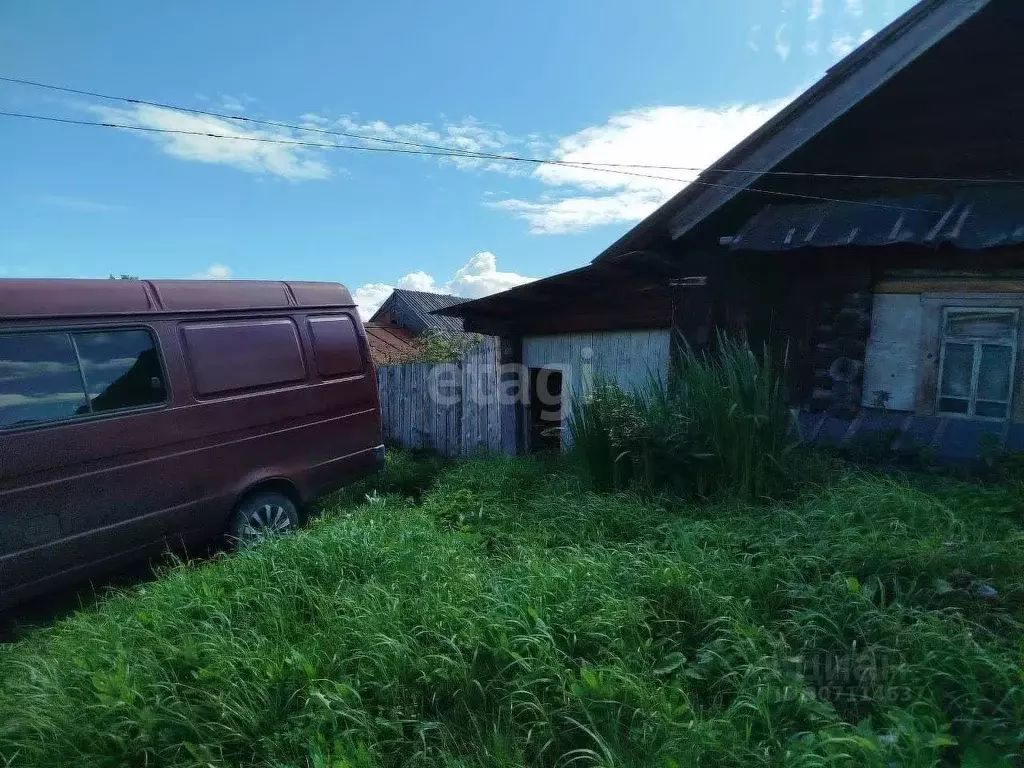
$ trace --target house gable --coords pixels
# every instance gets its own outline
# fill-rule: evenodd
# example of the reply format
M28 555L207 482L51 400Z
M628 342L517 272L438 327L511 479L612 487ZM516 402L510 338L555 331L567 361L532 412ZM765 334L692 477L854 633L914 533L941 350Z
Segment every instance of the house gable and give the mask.
M460 318L434 314L439 310L447 309L466 302L463 298L449 295L399 289L395 289L369 320L370 323L395 326L405 329L414 335L419 336L430 331L452 339L461 337L464 333L463 322Z
M775 171L789 158L926 53L991 2L1009 4L1004 0L923 0L832 68L825 77L805 92L770 121L727 154L669 201L595 258L595 262L628 259L633 252L675 242L690 234L710 216L745 192L756 189L761 203L799 199L802 195L775 183L776 179L766 180L765 173Z

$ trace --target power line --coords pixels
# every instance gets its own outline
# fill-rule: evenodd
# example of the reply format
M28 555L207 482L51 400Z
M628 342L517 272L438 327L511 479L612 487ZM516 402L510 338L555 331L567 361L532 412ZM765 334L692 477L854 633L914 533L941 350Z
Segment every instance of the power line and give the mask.
M367 141L454 153L487 159L515 159L495 154L456 149L444 146L335 130L295 124L180 106L159 102L114 95L21 79L0 76L0 81L102 99L152 107L203 116L249 123L259 125Z
M315 142L257 136L221 134L211 132L161 128L103 121L93 121L6 111L0 111L1 116L72 125L110 128L157 134L182 135L213 139L241 141L322 149L341 149L355 151L456 158L487 159L450 150L439 151ZM493 156L508 161L550 165L649 179L770 195L817 202L857 205L906 212L942 213L929 209L891 205L873 201L851 200L744 186L730 185L694 179L685 179L626 171L621 169L586 166L572 162L510 156Z
M571 163L571 167L602 169L618 168L648 170L731 173L782 177L893 181L959 184L1024 184L1024 178L979 178L814 172L806 171L780 171L710 166L703 167L587 161L564 161L522 157L513 155L465 150L438 145L329 129L187 107L63 86L25 79L0 76L0 82L4 82L111 101L147 106L191 114L265 126L426 150L434 150L448 154L485 159L544 164L566 164Z
M390 147L369 147L365 146L269 137L265 136L235 135L192 130L163 128L105 121L96 121L5 111L0 111L0 116L11 117L82 126L105 127L151 133L194 136L216 139L222 139L325 149L346 149L358 151L437 156L478 158L461 154L452 150L435 151L408 149L401 149Z

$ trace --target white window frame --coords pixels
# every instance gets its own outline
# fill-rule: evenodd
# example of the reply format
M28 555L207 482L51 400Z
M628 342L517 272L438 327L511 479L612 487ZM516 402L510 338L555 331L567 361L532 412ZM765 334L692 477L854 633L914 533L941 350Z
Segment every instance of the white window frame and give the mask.
M948 306L943 308L938 338L940 353L940 361L936 386L936 412L943 416L1001 422L1011 418L1014 395L1017 387L1017 348L1019 341L1020 309L1009 306ZM1010 384L1005 413L1001 416L976 416L977 396L982 349L984 345L1008 347L1011 351L1010 366ZM973 364L971 375L971 385L968 400L968 409L966 413L943 411L941 405L944 398L942 391L944 381L947 343L974 345ZM1013 314L1013 331L1009 341L995 341L988 339L969 337L947 338L946 331L950 316L964 313L979 314ZM988 400L984 402L1002 402Z

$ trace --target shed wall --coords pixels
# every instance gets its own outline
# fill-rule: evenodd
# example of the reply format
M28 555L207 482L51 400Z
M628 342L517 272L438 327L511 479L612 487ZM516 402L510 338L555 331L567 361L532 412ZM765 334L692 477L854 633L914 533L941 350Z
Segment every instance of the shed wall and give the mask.
M583 395L598 381L610 381L629 391L645 385L653 374L664 380L668 373L670 342L670 331L666 329L651 330L529 336L523 338L523 364L530 368L558 369L563 372L562 412L563 424L567 424L575 399ZM567 440L567 431L563 431L563 445Z

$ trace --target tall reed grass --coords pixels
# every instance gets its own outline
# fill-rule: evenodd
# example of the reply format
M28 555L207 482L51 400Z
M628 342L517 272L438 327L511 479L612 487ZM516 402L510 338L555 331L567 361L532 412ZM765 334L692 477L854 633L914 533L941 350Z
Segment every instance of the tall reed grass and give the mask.
M602 382L573 406L569 426L575 453L597 489L622 488L632 484L655 490L668 489L700 497L720 493L751 499L767 498L784 490L788 481L788 458L793 445L790 437L791 423L783 382L787 360L775 361L768 350L758 358L745 343L720 333L713 352L699 354L685 347L669 369L667 380L654 376L639 391L627 393L612 383Z

